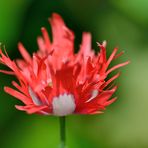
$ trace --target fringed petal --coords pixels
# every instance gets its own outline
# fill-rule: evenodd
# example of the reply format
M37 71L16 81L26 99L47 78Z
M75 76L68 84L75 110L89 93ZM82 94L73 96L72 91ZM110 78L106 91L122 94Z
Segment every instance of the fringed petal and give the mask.
M21 54L25 61L29 63L30 65L32 62L32 60L30 55L24 47L22 43L18 43L18 48Z
M6 74L10 75L14 75L16 74L12 71L2 70L0 70L0 72Z
M128 64L131 62L129 61L122 63L115 66L109 69L106 73L106 75L107 75L113 71Z
M108 67L112 60L114 59L115 55L118 50L118 48L115 48L107 61L106 66Z
M25 104L29 104L32 103L31 99L23 94L23 93L17 91L9 87L4 87L5 92L15 97L20 100Z
M91 34L89 33L84 32L82 36L82 44L81 44L79 53L81 53L85 56L84 57L92 56L90 55L92 51L91 48Z
M45 42L46 46L47 49L46 50L47 50L47 53L49 53L51 49L51 42L50 42L50 39L47 31L46 28L43 27L41 29L43 35L44 41ZM41 44L41 39L39 40L40 41L39 43L40 43L39 45L43 45ZM40 48L43 49L43 48ZM41 46L42 47L42 46Z
M120 72L118 73L108 80L101 86L101 89L103 89L108 86L108 85L120 76Z
M45 106L36 106L32 105L24 106L15 105L15 106L18 110L25 111L29 114L37 113L41 113L41 111L49 107ZM44 113L43 112L43 114L44 114Z

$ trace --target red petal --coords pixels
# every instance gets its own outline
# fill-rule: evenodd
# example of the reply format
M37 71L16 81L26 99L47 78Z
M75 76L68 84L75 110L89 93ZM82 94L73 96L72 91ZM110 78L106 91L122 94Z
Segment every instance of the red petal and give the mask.
M82 36L82 42L81 47L79 52L80 52L84 55L85 59L87 56L90 56L91 48L91 34L89 33L84 32Z
M98 96L97 103L101 105L104 105L105 102L110 99L112 95L113 95L117 88L117 86L115 86L112 90L108 90L103 92L99 95Z
M26 96L23 94L9 87L4 87L5 92L15 97L20 100L25 104L29 104L32 103L31 99Z
M25 111L29 114L31 114L39 112L49 107L45 106L36 106L32 105L24 106L15 105L15 106L18 110Z
M121 51L120 53L113 57L115 58L112 59L116 59L125 53L124 52L124 51Z
M18 43L18 48L21 54L25 61L26 59L26 62L31 63L32 63L32 60L30 55L27 51L22 44L23 43Z
M118 73L115 75L106 82L101 86L101 89L103 89L113 81L120 76L120 73Z
M106 64L107 68L111 62L115 56L115 55L118 50L118 48L115 48L107 61L107 66Z
M12 71L0 70L0 72L4 73L5 74L13 75L16 74Z
M106 49L104 45L102 43L102 45L99 43L97 43L101 50L100 51L100 63L106 63Z
M126 65L130 63L130 61L129 61L122 63L115 66L109 69L106 73L106 75L107 75L116 69L117 69Z
M116 97L112 99L111 99L103 104L105 106L107 106L111 104L116 101L117 97Z
M55 46L54 48L62 47L62 49L60 48L58 49L63 50L61 49L65 50L63 51L67 53L68 51L68 53L72 51L73 51L73 47L74 41L73 42L74 38L74 35L72 31L66 27L66 26L63 20L60 15L59 15L55 13L54 12L52 16L49 20L52 28L53 39L53 43ZM63 52L62 50L61 52ZM63 49L64 48L66 49Z
M20 86L14 81L12 81L12 85L14 86L19 90L23 89L20 87L22 86Z
M46 46L46 49L49 53L51 49L51 45L49 36L47 31L46 28L42 27L41 29L43 36Z

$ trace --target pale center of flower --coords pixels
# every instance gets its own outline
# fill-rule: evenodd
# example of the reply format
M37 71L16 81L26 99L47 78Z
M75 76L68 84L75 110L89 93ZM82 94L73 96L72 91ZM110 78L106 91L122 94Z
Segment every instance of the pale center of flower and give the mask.
M74 100L74 96L72 94L68 94L64 93L64 94L57 96L59 97L54 97L53 100L52 104L53 108L53 114L57 116L64 116L70 114L72 114L74 111L76 107L75 101Z

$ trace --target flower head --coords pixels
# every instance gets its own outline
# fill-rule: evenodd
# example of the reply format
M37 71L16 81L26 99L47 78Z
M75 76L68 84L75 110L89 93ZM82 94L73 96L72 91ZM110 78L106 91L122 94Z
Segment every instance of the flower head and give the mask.
M91 48L91 33L83 33L82 37L82 41L79 52L75 54L74 51L74 34L71 30L67 28L62 18L58 14L54 14L49 20L52 28L53 39L52 43L45 28L41 29L42 33L42 37L38 37L37 41L38 43L39 50L31 57L27 51L21 43L18 44L18 48L23 58L24 59L18 59L14 61L9 58L7 54L8 53L4 54L0 49L0 63L5 65L11 69L10 71L0 70L0 72L7 74L11 74L15 75L19 82L12 81L12 85L16 88L5 87L4 90L11 95L22 101L25 105L24 106L16 105L17 109L25 111L30 114L35 113L46 115L52 114L58 116L64 116L70 114L94 114L101 113L105 108L116 100L116 98L111 98L115 91L116 91L117 87L110 84L121 74L119 72L108 80L108 75L113 71L118 68L128 64L130 62L125 62L117 65L111 68L108 68L112 60L113 60L120 56L123 52L116 55L118 49L116 47L108 59L106 56L106 41L101 44L97 43L100 48L100 52L96 54L94 52Z

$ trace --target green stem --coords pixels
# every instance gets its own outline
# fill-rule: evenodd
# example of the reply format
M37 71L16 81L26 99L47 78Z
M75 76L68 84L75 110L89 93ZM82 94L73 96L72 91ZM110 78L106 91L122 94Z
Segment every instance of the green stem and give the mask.
M65 134L66 133L65 130L65 118L67 117L63 116L58 118L61 118L59 119L60 121L60 148L65 148L66 137Z

